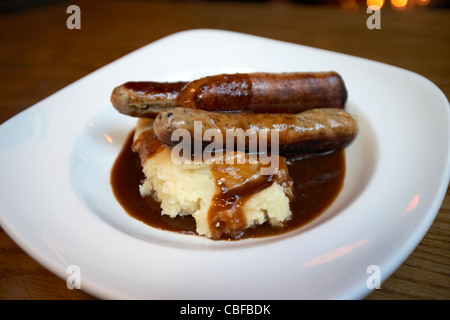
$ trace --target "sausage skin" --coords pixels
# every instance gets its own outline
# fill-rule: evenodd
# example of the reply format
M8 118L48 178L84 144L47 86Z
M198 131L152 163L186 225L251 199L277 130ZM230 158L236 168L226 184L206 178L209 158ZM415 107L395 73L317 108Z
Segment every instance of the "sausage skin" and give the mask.
M256 134L258 142L261 134L267 134L267 144L270 149L271 129L277 130L279 150L280 155L287 156L322 153L343 148L352 142L358 133L358 125L354 116L344 110L337 108L317 108L304 111L296 114L284 113L267 114L210 112L201 110L177 107L160 112L154 121L153 128L158 139L167 144L173 146L180 142L176 139L172 139L172 134L178 129L186 129L193 141L196 126L201 128L202 140L205 140L203 135L207 129L212 129L222 137L223 146L226 150L226 135L228 130L242 129L242 131ZM246 149L248 149L250 139L241 136Z
M127 83L114 89L111 98L114 107L123 113L133 116L154 118L158 112L171 107L182 107L210 111L231 112L242 111L258 113L298 113L305 110L315 108L344 108L348 96L345 84L341 76L335 72L293 72L291 73L249 73L221 74L202 78L188 82L169 83L143 82Z

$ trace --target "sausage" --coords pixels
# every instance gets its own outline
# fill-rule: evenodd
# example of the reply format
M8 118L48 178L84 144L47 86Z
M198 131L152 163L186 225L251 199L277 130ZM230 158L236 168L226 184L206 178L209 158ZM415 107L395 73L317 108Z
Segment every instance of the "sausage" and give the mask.
M158 112L171 107L181 107L211 111L231 112L244 111L258 113L298 113L305 110L315 108L345 108L348 93L342 77L337 72L310 72L304 73L294 72L292 73L248 73L222 74L201 78L188 83L182 82L173 83L141 82L127 83L114 89L111 98L114 107L121 112L133 116L154 118Z
M298 113L305 110L315 108L344 108L348 94L342 77L337 72L318 72L296 73L269 73L223 74L205 77L191 82L186 85L177 97L178 105L183 107L199 109L209 111L248 111L256 113Z
M158 139L171 146L179 143L179 139L173 139L172 134L178 129L186 129L192 139L188 143L195 142L193 137L202 137L203 144L210 139L205 139L206 130L213 129L217 137L221 137L223 150L227 148L227 131L242 132L256 135L259 147L260 136L267 133L267 144L270 150L271 136L275 129L278 136L279 155L287 156L322 153L343 148L352 142L358 133L358 126L356 118L344 110L337 108L318 108L307 110L297 114L285 113L266 114L260 113L232 113L212 112L178 107L160 112L154 121L153 128ZM238 134L236 146L242 143L246 146L244 152L249 150L251 138ZM201 128L200 136L197 134Z
M177 107L176 99L180 91L188 82L128 82L114 88L110 98L113 105L119 112L130 116L139 117L155 118L159 111L172 107Z

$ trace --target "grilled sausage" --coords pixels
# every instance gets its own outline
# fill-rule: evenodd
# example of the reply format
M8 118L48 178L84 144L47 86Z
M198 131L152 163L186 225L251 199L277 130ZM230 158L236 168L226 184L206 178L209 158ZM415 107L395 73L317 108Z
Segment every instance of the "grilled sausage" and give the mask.
M177 106L176 99L180 91L187 83L185 82L126 82L128 83L115 87L111 95L111 101L113 105L119 112L130 116L139 117L155 118L159 111L164 110L168 108Z
M210 111L250 111L256 113L298 113L305 110L315 108L344 108L347 98L347 91L341 76L335 72L319 72L315 73L259 73L237 74L222 74L203 78L190 82L182 90L177 98L179 106Z
M271 136L275 129L278 136L278 144L280 155L287 156L315 153L321 153L343 148L353 141L358 131L358 126L355 117L342 109L334 108L319 108L307 110L297 114L285 113L268 114L240 113L234 114L230 113L212 112L179 107L160 112L154 121L153 128L158 139L167 144L172 146L180 142L171 135L178 129L186 129L192 139L188 143L195 142L193 137L202 137L203 141L210 141L203 136L209 128L215 130L211 136L221 137L223 149L227 149L227 130L232 133L243 132L248 136L238 134L236 145L243 143L247 152L249 147L251 134L256 135L259 144L261 135L266 135L268 148L270 149Z
M344 82L339 74L335 72L318 72L296 73L253 73L221 74L202 78L186 83L182 82L174 83L139 82L126 84L115 88L111 97L112 104L121 112L133 116L154 118L158 112L170 107L176 106L209 111L219 111L224 112L245 111L257 113L298 113L305 110L315 108L344 108L347 98L347 92Z

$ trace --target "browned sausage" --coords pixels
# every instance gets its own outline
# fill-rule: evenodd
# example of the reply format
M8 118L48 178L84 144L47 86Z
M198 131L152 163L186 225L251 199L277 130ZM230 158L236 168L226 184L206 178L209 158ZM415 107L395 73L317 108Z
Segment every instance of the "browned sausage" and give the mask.
M112 104L121 112L133 116L154 118L158 112L170 107L177 106L210 111L219 111L223 112L244 111L259 113L298 113L305 110L315 108L344 108L347 98L347 91L344 82L339 74L335 72L314 72L302 73L296 72L294 73L255 73L221 74L202 78L189 82L167 83L145 82L129 83L115 88L111 97Z
M115 87L111 95L111 101L114 107L120 112L127 115L138 117L146 117L155 118L159 111L164 110L168 108L177 106L176 99L180 91L187 83L185 82L127 82L125 84Z
M347 98L347 92L344 82L337 72L294 73L259 73L237 74L222 74L203 78L190 82L182 90L177 98L179 106L210 111L249 111L257 113L298 113L305 110L315 108L344 108Z
M225 150L227 141L226 136L227 130L238 132L240 128L245 133L254 133L258 139L264 132L268 132L267 139L269 146L271 139L271 129L277 130L280 154L286 156L300 154L321 153L343 148L353 141L358 131L356 118L344 110L336 108L320 108L312 109L296 114L285 113L269 114L239 113L231 113L211 112L186 108L173 108L160 113L154 121L153 128L156 135L162 142L172 146L179 143L179 139L173 139L172 134L178 129L186 129L193 141L194 133L201 131L200 136L205 140L203 135L209 128L220 134ZM251 140L243 136L237 138L242 138L245 144L247 150Z

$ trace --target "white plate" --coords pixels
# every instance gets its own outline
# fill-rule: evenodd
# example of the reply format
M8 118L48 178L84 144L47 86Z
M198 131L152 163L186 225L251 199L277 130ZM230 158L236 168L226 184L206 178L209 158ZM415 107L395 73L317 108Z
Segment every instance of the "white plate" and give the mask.
M73 271L69 266L78 266L81 273L81 288L99 298L126 299L358 299L370 293L367 282L379 274L384 281L404 261L424 236L440 207L449 179L449 104L441 91L428 80L414 73L376 62L308 47L242 34L213 30L193 30L175 34L148 45L98 70L15 116L0 127L1 225L19 246L49 270L66 280ZM343 190L331 208L307 226L288 234L270 238L229 242L215 242L203 238L155 230L129 217L114 198L109 181L110 169L127 135L134 127L136 121L115 111L109 101L112 87L130 80L176 81L190 79L209 74L240 71L322 71L335 70L342 74L349 91L348 110L359 116L360 134L347 151L347 174ZM376 274L369 266L378 266Z

